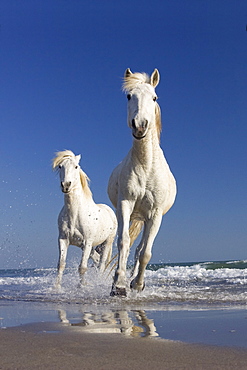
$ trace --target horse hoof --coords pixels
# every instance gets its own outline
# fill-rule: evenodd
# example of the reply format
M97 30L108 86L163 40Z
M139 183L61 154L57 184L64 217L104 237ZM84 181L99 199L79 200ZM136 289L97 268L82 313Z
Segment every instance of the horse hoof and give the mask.
M121 297L125 297L127 296L126 289L124 288L113 287L111 291L110 296L114 297L115 296Z
M139 292L143 291L145 287L145 282L141 285L143 286L137 285L134 281L133 279L130 284L130 288L133 290L137 290Z

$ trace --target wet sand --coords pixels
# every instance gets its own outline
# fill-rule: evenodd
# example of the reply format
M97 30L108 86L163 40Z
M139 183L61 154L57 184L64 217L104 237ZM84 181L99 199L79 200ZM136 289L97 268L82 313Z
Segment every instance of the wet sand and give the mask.
M59 323L35 323L0 330L0 369L77 369L90 370L97 369L101 370L148 369L186 369L190 370L197 369L247 369L247 350L230 347L210 346L195 344L190 344L151 337L139 338L116 334L90 333L77 326L73 327Z

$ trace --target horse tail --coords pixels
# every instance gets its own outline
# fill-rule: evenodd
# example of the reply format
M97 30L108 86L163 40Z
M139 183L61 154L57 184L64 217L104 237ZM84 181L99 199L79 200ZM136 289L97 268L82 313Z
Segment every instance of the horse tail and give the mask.
M131 247L136 239L140 233L143 227L144 222L139 220L133 220L131 224L129 229L130 243L130 247Z

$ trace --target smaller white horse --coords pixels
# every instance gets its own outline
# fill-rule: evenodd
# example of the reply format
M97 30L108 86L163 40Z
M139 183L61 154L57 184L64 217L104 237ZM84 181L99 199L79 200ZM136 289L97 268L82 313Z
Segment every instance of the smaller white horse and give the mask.
M58 274L56 285L59 289L61 285L62 277L65 268L67 253L69 245L74 245L82 248L82 258L79 268L80 282L83 282L84 275L87 270L88 260L90 256L95 262L99 262L99 269L102 273L110 260L112 252L112 245L116 234L117 226L117 220L114 211L108 206L104 204L95 204L88 183L89 179L79 166L80 155L75 156L73 152L69 150L65 150L57 153L52 162L53 170L59 170L61 189L64 194L64 206L61 211L58 218L59 238L58 237L59 249Z

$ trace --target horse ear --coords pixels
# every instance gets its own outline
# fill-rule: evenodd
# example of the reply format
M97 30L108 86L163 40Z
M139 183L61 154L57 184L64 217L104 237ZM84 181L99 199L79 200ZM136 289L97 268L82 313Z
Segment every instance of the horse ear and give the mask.
M150 79L150 83L154 88L158 85L160 78L159 72L158 69L154 69L153 73L152 74Z
M125 77L126 78L130 76L131 74L132 76L132 73L130 69L131 68L127 68L125 72L124 78Z
M81 155L79 155L75 156L75 157L77 164L79 164L81 157Z

